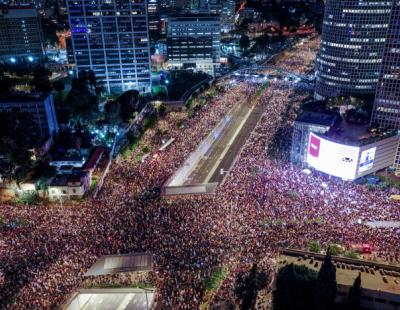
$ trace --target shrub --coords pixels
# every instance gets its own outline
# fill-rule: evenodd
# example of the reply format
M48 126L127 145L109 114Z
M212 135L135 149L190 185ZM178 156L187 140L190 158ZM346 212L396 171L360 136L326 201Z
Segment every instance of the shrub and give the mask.
M20 205L36 205L39 201L39 197L37 192L35 191L27 191L29 192L25 192L17 197L16 199L16 203Z
M344 253L344 256L348 258L355 259L360 259L360 255L356 252L352 251L348 251Z
M320 253L321 251L321 246L318 241L313 240L311 241L310 241L308 245L310 253L311 252Z
M334 256L341 255L345 252L344 251L343 247L337 244L331 244L329 248L330 254Z

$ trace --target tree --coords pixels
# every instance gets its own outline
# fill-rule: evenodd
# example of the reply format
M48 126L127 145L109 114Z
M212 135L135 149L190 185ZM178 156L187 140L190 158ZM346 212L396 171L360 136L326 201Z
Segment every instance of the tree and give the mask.
M57 80L53 82L53 86L54 90L58 92L60 95L63 90L64 92L65 87L64 83L60 80Z
M361 273L359 273L355 280L346 297L346 309L351 310L358 310L360 309L361 295Z
M96 77L93 71L89 70L90 71L81 71L78 78L72 79L71 89L66 100L67 106L70 111L70 122L76 126L77 124L88 125L93 124L99 115L98 100L98 93L101 89L102 83L97 81Z
M316 310L328 310L333 308L335 299L337 294L336 269L331 260L330 248L328 250L323 263L320 270L318 274L314 295L314 305Z
M60 105L62 101L62 91L64 91L65 87L64 83L60 80L57 80L53 82L52 85L55 91L58 93L57 100L57 101Z
M244 36L243 34L239 40L239 45L241 49L246 50L249 48L250 44L250 40L248 36L244 34Z
M317 277L317 273L313 270L303 266L292 264L290 264L281 268L278 273L276 283L276 288L273 294L273 310L313 310L313 295Z
M39 65L34 68L33 75L33 85L36 92L40 92L47 93L51 91L52 89L52 85L49 79L51 72L43 66Z
M134 112L138 111L140 102L139 99L139 92L136 90L129 90L122 94L118 99L120 106L121 117L125 122L129 120L132 116Z
M248 275L244 273L240 273L236 281L235 294L238 300L242 300L241 306L241 310L251 309L257 295L258 291L266 286L267 282L267 275L263 272L258 272L256 263L254 264L250 271Z
M9 95L12 91L15 85L15 80L14 80L7 76L1 75L1 72L0 74L0 95Z
M118 125L121 121L121 107L119 101L115 100L109 100L105 105L104 110L105 108L105 116L108 123L114 125Z
M37 123L33 120L30 114L15 109L10 112L4 111L0 113L0 153L3 157L1 164L1 171L7 178L20 180L24 175L32 166L31 151L30 151L39 141L41 137Z

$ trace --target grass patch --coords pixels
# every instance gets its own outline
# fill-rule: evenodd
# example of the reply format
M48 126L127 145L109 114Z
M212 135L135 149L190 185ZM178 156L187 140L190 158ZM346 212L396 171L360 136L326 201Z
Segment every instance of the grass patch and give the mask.
M90 186L90 191L94 191L97 185L97 179L92 179Z
M200 309L202 310L206 310L213 299L215 294L225 278L227 277L229 273L224 266L220 267L210 275L210 277L206 279L205 284L206 290L202 304L200 305Z

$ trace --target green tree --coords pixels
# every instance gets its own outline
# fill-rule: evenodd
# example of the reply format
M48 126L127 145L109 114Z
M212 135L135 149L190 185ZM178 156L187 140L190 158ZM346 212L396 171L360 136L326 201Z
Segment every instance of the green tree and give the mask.
M119 101L115 100L108 100L104 107L105 113L105 117L108 123L114 125L118 125L121 121L121 107Z
M346 297L346 309L349 310L358 310L360 309L361 295L361 273L359 273L355 280Z
M246 35L242 35L239 40L239 45L241 49L246 50L249 48L250 44L250 40L248 36Z
M60 106L62 103L63 98L62 93L65 89L65 87L64 83L60 80L57 80L52 83L53 88L57 93L57 102Z
M15 109L10 112L0 112L0 155L4 158L1 162L1 172L5 177L19 181L32 166L31 152L30 150L37 144L41 137L37 123L32 118L30 114Z
M50 81L51 71L47 69L43 66L39 65L34 68L33 73L33 80L32 84L36 92L40 92L47 93L51 91L52 89L52 85Z
M15 85L15 80L10 78L10 77L4 75L4 73L0 71L0 95L4 95L5 96L9 95L12 91Z
M276 289L273 293L273 310L313 310L313 294L317 277L317 272L304 266L301 266L293 264L286 265L279 270L276 281Z
M124 92L118 99L120 106L121 117L125 122L129 120L132 116L134 112L138 111L140 103L139 96L139 92L136 90L131 90Z
M256 263L251 269L249 274L241 273L238 276L236 280L235 294L238 300L241 300L241 310L251 309L251 308L255 301L256 296L258 291L266 286L267 282L267 275L263 272L258 272Z
M335 299L337 294L336 269L331 260L330 248L328 250L323 263L320 270L318 274L314 295L314 302L315 310L328 310L333 308Z
M78 78L72 79L71 89L67 97L66 102L68 108L70 112L70 122L75 126L78 124L85 125L89 125L93 124L99 115L98 100L98 96L102 89L102 83L97 80L93 71L89 70L90 71L81 71Z

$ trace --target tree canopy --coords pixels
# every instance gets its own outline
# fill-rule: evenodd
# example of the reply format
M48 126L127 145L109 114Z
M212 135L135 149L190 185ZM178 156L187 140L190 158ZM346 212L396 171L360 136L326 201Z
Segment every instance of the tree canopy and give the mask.
M30 151L39 141L41 137L37 123L33 120L30 114L15 109L9 112L4 111L0 112L0 141L1 172L5 177L20 179L32 165L31 153Z
M308 310L313 309L313 294L317 278L317 273L313 270L306 267L293 264L286 265L279 270L276 281L276 289L273 293L273 310Z
M346 297L346 309L349 310L358 310L360 309L361 295L361 273L359 273L359 274L356 278Z
M128 121L132 116L134 112L138 111L140 104L139 92L136 90L131 90L124 92L118 99L118 101L120 105L120 114L123 121Z
M315 310L328 310L333 308L335 299L337 294L336 269L331 260L330 250L328 248L328 251L323 262L320 270L318 274L314 295L314 302Z
M103 87L102 81L98 81L93 71L89 70L80 72L79 77L72 80L71 89L66 100L66 105L70 112L70 120L73 125L81 124L84 125L89 125L94 123L99 115L98 96L102 91Z
M258 291L266 286L268 277L265 272L259 272L256 264L254 264L249 273L239 273L239 274L236 280L235 293L238 300L241 300L241 310L246 310L251 308L255 300Z

